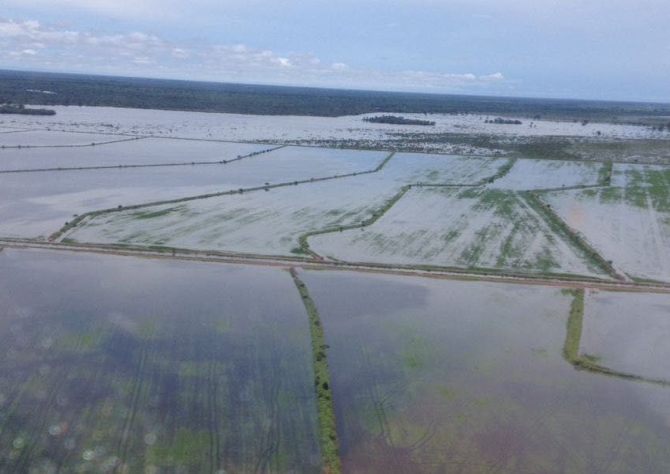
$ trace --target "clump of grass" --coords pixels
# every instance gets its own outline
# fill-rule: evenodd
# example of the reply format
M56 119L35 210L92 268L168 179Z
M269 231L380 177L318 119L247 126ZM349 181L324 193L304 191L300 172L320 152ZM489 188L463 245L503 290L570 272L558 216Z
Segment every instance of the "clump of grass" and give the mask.
M317 309L305 285L299 278L295 269L291 269L290 273L301 296L304 305L309 315L315 389L316 394L322 458L322 472L329 474L335 474L341 472L341 466L339 454L339 447L331 389L329 371L327 361L325 337Z

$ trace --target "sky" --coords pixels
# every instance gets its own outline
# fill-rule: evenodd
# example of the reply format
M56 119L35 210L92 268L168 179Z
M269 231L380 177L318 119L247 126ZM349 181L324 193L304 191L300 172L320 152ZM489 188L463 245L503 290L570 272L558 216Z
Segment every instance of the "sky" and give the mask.
M664 0L246 0L9 0L3 0L0 15L0 69L11 69L263 84L483 95L670 102L670 5Z

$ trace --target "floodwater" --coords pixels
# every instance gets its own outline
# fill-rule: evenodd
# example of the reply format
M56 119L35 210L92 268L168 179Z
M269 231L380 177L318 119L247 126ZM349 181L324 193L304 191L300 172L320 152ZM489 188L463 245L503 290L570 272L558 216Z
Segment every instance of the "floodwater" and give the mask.
M167 472L194 473L217 472L320 472L320 456L308 318L291 278L285 270L200 263L173 262L117 257L4 249L0 254L0 472Z
M595 357L598 364L613 370L631 375L670 382L670 302L670 297L666 294L622 293L599 292L592 291L587 294L580 349L580 354Z
M670 452L666 447L670 434L670 388L576 370L561 357L572 296L555 288L424 279L400 276L304 271L299 275L307 286L319 312L326 338L333 397L344 473L389 472L497 472L502 473L669 472Z
M0 149L0 171L6 171L119 166L138 166L180 164L196 162L213 163L235 159L240 156L244 156L273 148L272 146L237 143L188 140L145 138L137 140L123 136L108 136L107 141L116 140L115 142L93 146L56 148L26 148ZM69 134L75 140L78 134Z

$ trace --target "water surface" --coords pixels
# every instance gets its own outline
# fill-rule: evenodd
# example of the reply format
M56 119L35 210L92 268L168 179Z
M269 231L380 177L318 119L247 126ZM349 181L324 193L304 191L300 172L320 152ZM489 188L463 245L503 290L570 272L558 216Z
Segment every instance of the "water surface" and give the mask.
M319 310L329 348L328 357L344 472L501 472L505 473L620 472L666 472L670 467L667 439L670 434L670 389L576 370L561 357L572 296L554 288L424 279L410 277L307 271L300 273Z
M159 472L320 472L320 462L308 319L288 272L281 270L199 263L176 262L5 249L0 256L0 472Z

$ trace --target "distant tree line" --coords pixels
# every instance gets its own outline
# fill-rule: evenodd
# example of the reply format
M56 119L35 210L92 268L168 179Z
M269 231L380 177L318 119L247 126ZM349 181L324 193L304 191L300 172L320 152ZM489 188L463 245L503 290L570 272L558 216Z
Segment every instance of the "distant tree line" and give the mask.
M434 126L436 122L427 120L409 119L401 116L385 115L380 116L366 117L362 120L366 122L377 123L389 124L402 125L413 125L430 126Z
M38 108L27 108L22 104L17 105L15 104L4 104L0 106L0 114L9 114L32 115L42 115L46 116L55 115L56 111L50 109Z
M124 107L131 108L270 115L335 116L383 113L390 111L399 114L483 114L519 117L568 120L578 117L595 121L619 121L618 116L628 120L637 117L667 117L670 113L670 104L663 104L499 97L465 96L438 94L386 92L236 84L47 73L0 70L0 103L29 104L43 106L59 105Z
M503 124L520 125L523 123L519 120L515 119L505 119L498 117L499 118L491 119L486 119L484 123Z

